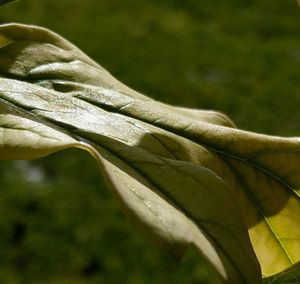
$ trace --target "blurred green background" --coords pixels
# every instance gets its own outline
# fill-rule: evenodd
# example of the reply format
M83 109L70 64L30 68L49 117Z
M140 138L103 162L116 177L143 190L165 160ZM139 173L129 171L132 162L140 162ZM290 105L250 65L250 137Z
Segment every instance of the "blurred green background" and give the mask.
M62 1L44 0L21 0L15 4L0 9L0 22L20 22L48 27L70 40L122 81L133 88L163 102L189 107L219 110L229 115L240 128L276 135L291 136L300 136L300 72L300 12L295 1L247 0L208 1L192 0L66 0ZM156 283L190 283L219 284L216 277L194 251L190 251L177 271L176 264L157 248L148 242L130 224L110 195L102 180L95 162L86 154L78 150L69 150L38 161L0 161L0 283L128 283L133 284Z

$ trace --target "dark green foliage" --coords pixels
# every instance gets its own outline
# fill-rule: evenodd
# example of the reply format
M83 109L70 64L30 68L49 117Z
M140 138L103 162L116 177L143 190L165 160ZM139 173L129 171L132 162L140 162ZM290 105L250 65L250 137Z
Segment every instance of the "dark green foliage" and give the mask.
M68 0L62 1L40 0L23 0L0 10L0 21L29 23L45 26L65 36L126 84L152 97L169 103L192 107L214 109L225 112L242 128L255 131L299 137L300 129L299 95L300 85L299 75L300 57L300 16L295 1L252 1L232 0L228 1L170 0L122 0L102 1ZM177 265L133 230L111 197L100 178L95 162L84 153L74 150L57 154L37 162L0 162L0 169L0 283L7 283L164 283L195 283L216 284L216 280L199 261L199 257L191 252L184 261L178 273L170 279Z

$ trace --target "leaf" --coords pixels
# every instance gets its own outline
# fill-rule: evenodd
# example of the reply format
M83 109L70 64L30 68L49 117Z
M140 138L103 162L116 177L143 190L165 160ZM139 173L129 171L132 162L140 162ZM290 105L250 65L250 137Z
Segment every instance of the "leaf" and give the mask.
M195 246L203 257L214 267L225 283L261 283L261 273L265 277L277 274L298 263L300 259L299 195L300 191L300 139L276 137L253 133L236 129L233 123L225 115L212 111L191 110L162 104L132 90L118 81L74 46L56 34L38 27L11 24L0 26L0 71L2 75L0 82L0 159L37 158L68 147L84 148L95 157L110 188L128 215L146 234L176 257L180 258L191 244Z

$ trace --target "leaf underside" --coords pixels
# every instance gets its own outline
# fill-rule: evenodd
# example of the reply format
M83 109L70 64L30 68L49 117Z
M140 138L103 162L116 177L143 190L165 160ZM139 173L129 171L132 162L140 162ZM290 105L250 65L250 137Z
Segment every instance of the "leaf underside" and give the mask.
M299 198L300 190L300 139L268 136L236 129L231 120L221 113L175 107L155 101L123 85L73 45L54 33L42 28L16 24L0 25L0 159L36 159L66 148L75 147L86 150L95 157L110 189L125 211L141 230L173 255L179 259L190 245L195 246L203 257L214 267L225 283L261 283L261 276L268 277L280 273L281 280L292 278L288 268L295 267L293 277L299 276L300 244L300 228L299 224L300 208ZM274 278L267 278L265 283L272 282Z

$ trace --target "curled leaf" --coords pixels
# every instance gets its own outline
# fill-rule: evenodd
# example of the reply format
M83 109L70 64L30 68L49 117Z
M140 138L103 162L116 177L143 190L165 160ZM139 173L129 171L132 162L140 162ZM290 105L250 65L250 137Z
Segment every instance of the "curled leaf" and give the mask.
M300 181L299 169L300 157L300 138L282 138L253 133L236 129L231 120L218 112L193 110L175 107L157 102L126 87L74 46L56 34L38 27L11 24L0 26L0 69L2 76L0 80L0 159L37 158L68 147L82 148L92 154L98 162L108 185L125 211L146 234L176 257L180 258L191 244L195 246L203 257L213 266L225 283L261 283L261 274L265 277L279 273L298 263L300 259L299 195Z

